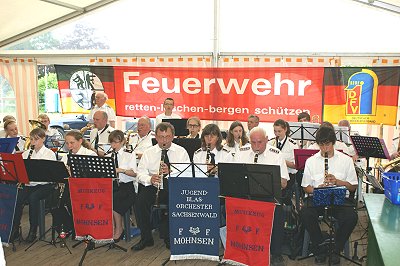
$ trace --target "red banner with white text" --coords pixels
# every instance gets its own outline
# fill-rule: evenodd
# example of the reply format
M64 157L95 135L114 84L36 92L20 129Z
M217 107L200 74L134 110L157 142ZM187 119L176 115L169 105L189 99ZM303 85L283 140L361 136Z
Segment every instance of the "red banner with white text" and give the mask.
M238 263L246 265L269 265L270 260L270 246L275 207L275 203L232 198L226 197L226 218L227 232L226 247L224 255L224 261L229 262Z
M113 234L113 229L112 208L113 204L112 197L112 180L108 178L70 178L69 182L74 224L77 239L81 240L88 236L96 242L107 242L112 240Z

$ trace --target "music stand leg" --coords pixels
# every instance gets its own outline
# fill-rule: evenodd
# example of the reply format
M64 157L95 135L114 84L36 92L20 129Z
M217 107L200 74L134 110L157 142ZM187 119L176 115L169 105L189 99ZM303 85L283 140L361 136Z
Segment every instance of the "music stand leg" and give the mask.
M26 251L36 243L39 241L42 241L47 243L56 247L56 244L52 233L52 240L50 241L43 240L45 235L51 230L55 230L53 229L55 228L51 227L50 228L40 235L39 238L35 239L35 241L30 244L25 250Z
M114 248L121 250L125 252L127 252L127 249L124 248L120 246L113 242L112 243L108 243L101 246L94 248L96 249L101 248L107 246L108 246L108 247L107 251L111 249L115 249Z

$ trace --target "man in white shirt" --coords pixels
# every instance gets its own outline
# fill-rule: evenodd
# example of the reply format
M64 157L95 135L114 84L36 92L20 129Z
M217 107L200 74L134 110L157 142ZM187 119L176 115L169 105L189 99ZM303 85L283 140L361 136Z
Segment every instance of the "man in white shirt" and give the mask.
M105 152L108 150L104 150L104 144L109 144L108 138L110 133L115 130L115 129L108 124L108 116L106 112L102 111L98 111L94 114L93 119L95 128L90 132L90 142L91 146L96 153L100 156L104 156Z
M93 123L93 119L94 115L97 111L102 111L106 112L108 116L108 120L111 127L115 127L116 115L114 109L109 106L106 102L108 98L107 94L103 92L96 92L95 96L95 100L96 104L91 110L88 118L90 123Z
M176 163L190 163L189 155L184 148L172 143L175 133L174 127L169 123L164 123L157 124L156 131L156 140L159 143L144 151L138 166L137 173L137 179L140 185L139 192L135 205L137 214L137 219L138 225L141 231L141 241L131 248L137 250L141 250L147 247L155 245L152 235L152 229L150 221L151 209L156 200L156 195L158 195L158 203L168 203L168 191L166 190L167 182L167 176L177 176L181 173L171 164ZM168 249L169 246L168 219L164 219L160 224L165 231L164 241ZM163 156L163 162L160 160ZM160 178L160 174L164 176Z
M129 144L131 145L132 149L136 154L137 158L140 159L144 151L150 147L153 146L152 141L153 136L154 138L154 134L151 130L151 123L150 119L146 116L142 116L138 121L137 126L137 133L133 133L129 138Z
M258 127L259 125L259 117L253 114L252 114L250 115L249 116L247 121L248 133L247 131L247 136L250 137L250 132L254 127Z
M174 100L171 98L166 98L163 103L164 113L160 114L156 116L156 126L163 121L161 120L163 119L179 119L182 117L175 113L173 113L174 104Z
M302 186L305 192L310 195L314 192L314 188L320 187L339 186L345 186L349 192L355 192L357 187L358 181L352 158L342 153L335 150L334 145L336 141L336 136L333 128L327 127L321 127L316 134L316 140L321 151L310 157L306 162L302 182ZM316 263L324 263L326 260L326 250L319 245L323 242L323 238L318 219L319 215L323 215L324 207L313 207L311 198L307 197L304 202L304 205L300 213L300 216L306 229L310 235L313 250L316 255L315 259ZM338 221L339 226L335 234L335 244L334 251L335 253L332 257L332 263L336 264L340 263L340 259L338 255L343 249L345 243L351 234L354 228L357 223L358 217L354 208L346 206L337 206L332 210L332 214Z
M286 188L289 177L288 171L285 160L280 150L267 144L268 138L264 129L260 127L254 127L250 133L250 141L251 147L242 147L239 152L234 156L234 162L253 164L277 165L280 166L281 182L281 189ZM283 261L281 246L282 248L282 241L284 237L284 222L282 205L277 205L275 209L272 234L271 239L271 244L270 248L271 252L271 265L284 265Z
M38 122L39 122L46 126L46 131L45 129L46 135L46 137L45 146L50 148L56 146L56 147L60 145L59 141L62 139L62 136L60 132L56 129L49 126L50 124L50 119L48 115L46 114L40 114L38 117Z

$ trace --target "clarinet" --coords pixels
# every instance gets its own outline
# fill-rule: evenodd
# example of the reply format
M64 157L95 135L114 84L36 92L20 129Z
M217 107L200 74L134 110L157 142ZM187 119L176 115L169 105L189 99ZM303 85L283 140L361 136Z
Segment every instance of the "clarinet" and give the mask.
M328 173L328 152L325 152L324 157L325 158L324 161L324 179L325 179L324 181L325 185L330 185L330 183L326 180Z
M31 145L29 153L27 159L31 159L31 157L33 153L35 146L33 145Z
M160 178L160 183L159 181L157 185L157 189L156 196L154 206L155 208L159 208L160 207L159 200L159 193L161 188L161 184L163 176L163 172L162 168L164 164L165 158L165 152L164 154L165 148L165 144L163 144L161 155L161 158L160 162L158 175Z
M211 155L210 144L207 144L206 149L206 164L208 168L208 165L210 165L212 156ZM212 170L214 169L209 169L209 171L208 169L206 173L207 175L208 176L213 176Z

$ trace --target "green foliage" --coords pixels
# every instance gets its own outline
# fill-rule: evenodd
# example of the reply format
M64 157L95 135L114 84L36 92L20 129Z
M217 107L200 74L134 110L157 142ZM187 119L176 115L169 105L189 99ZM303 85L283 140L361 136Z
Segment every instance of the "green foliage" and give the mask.
M39 106L39 112L45 112L45 90L48 89L58 89L57 75L54 73L48 73L47 77L42 77L38 79L38 86ZM47 82L46 80L47 78Z

